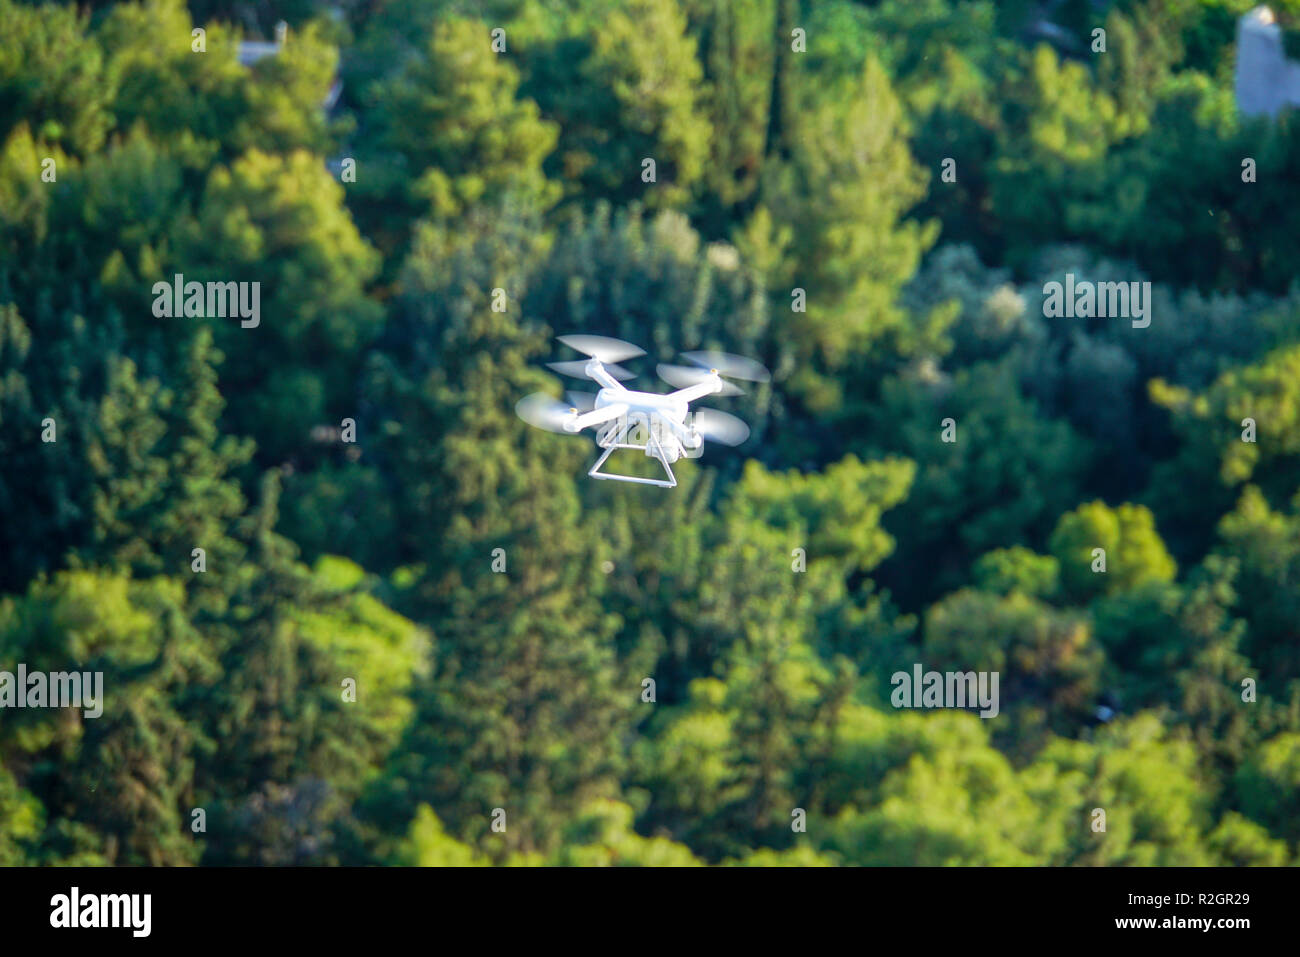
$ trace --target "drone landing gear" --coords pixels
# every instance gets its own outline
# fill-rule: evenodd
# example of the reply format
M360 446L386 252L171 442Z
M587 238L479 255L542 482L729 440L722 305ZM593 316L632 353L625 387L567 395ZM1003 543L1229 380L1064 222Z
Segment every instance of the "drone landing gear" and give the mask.
M651 428L646 428L646 441L640 444L627 441L631 425L625 423L617 423L601 436L600 445L604 446L604 451L588 472L589 477L658 486L668 488L676 487L677 482L662 446ZM600 471L601 467L616 449L628 449L651 452L650 457L659 461L667 476L667 480L624 475Z

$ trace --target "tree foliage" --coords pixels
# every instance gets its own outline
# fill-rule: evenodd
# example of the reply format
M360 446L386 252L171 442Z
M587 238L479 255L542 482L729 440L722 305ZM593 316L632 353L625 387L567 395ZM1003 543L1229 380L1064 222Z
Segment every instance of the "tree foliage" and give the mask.
M1234 106L1232 31L1248 0L1128 0L1050 5L1053 43L1032 39L1043 5L982 0L577 0L407 0L365 5L139 2L0 3L0 705L16 671L103 676L99 703L4 710L0 719L0 865L389 864L428 866L1245 865L1295 863L1300 832L1300 291L1295 281L1297 114L1247 119ZM562 391L542 363L563 358L552 337L576 331L630 339L648 352L627 364L643 379L681 351L716 349L760 358L773 378L704 403L746 419L750 440L678 464L675 490L590 481L591 442L529 428L513 412L525 393ZM999 707L897 707L892 678L915 670L998 676ZM1048 282L1137 283L1151 318L1051 315ZM259 321L160 310L175 280L258 284ZM1108 52L1091 53L1091 27L1104 15Z

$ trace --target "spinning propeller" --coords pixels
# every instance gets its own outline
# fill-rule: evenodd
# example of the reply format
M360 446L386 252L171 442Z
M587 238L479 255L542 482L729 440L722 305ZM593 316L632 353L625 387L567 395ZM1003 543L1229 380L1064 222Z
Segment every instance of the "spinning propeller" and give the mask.
M644 349L616 338L592 335L576 334L557 337L559 342L600 362L606 372L616 379L624 381L634 378L635 374L616 364L620 361L644 355ZM589 378L586 371L588 363L583 359L548 363L548 368L567 376L578 378Z
M565 433L564 423L577 415L581 410L549 395L538 392L526 396L516 404L516 413L527 423L550 432Z
M588 360L573 360L547 363L547 367L564 375L576 378L589 378L586 372ZM634 378L635 374L616 364L611 363L606 364L602 361L603 369L617 380L624 381Z
M731 446L736 446L744 442L751 432L747 424L735 416L716 410L705 408L692 413L688 420L704 440Z
M644 355L644 350L630 343L615 338L592 335L566 335L557 337L559 341L579 352L596 359L603 363L614 363Z
M681 354L691 365L658 364L657 370L660 377L677 388L685 388L707 380L715 372L724 378L723 389L717 395L734 395L743 394L745 390L724 379L732 378L756 382L769 382L771 377L767 369L756 360L724 352L710 351L695 351Z

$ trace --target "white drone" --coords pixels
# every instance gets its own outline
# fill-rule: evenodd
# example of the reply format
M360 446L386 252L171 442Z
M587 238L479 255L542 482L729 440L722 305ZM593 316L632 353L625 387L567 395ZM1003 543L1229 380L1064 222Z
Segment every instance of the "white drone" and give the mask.
M658 375L678 390L665 394L629 390L620 382L635 376L615 363L646 354L641 348L621 340L593 335L566 335L558 339L590 359L550 363L549 368L568 376L592 379L603 387L597 394L568 392L568 404L543 393L531 393L516 404L517 415L533 426L557 433L576 433L594 425L597 445L604 450L587 474L591 477L667 487L678 485L670 464L682 457L699 458L705 440L736 446L749 436L749 427L737 417L711 409L689 410L690 402L709 395L736 395L744 392L722 376L760 382L771 379L767 370L755 360L720 352L692 352L682 354L692 366L658 364ZM603 472L601 467L616 449L641 450L661 463L667 476L666 480Z

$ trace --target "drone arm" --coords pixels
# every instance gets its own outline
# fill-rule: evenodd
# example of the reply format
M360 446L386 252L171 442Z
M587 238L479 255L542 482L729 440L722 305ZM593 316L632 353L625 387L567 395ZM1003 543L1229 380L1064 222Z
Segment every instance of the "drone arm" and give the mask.
M627 405L619 403L599 408L572 418L565 422L564 427L566 431L577 432L589 426L601 424L624 415L629 410Z
M672 398L676 398L688 402L722 391L723 385L719 376L715 373L710 375L707 379L669 394Z
M593 359L587 365L585 370L589 376L607 388L622 391L626 391L625 387L605 370L599 360Z

